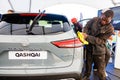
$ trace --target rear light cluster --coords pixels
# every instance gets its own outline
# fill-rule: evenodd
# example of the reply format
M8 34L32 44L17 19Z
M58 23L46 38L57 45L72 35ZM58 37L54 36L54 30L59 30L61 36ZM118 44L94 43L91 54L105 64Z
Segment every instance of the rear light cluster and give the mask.
M69 39L65 40L57 41L52 42L52 44L60 48L77 48L82 46L83 45L78 38L74 38L76 39Z

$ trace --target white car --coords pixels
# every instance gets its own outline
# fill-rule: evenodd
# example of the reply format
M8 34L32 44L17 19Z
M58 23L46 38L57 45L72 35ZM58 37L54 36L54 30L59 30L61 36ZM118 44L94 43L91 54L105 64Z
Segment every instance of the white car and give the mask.
M14 13L12 14L2 14L2 16L0 24L0 80L15 78L20 79L31 79L31 78L35 79L39 79L43 80L43 79L47 80L62 79L72 78L76 80L81 80L81 76L83 65L83 45L79 40L76 35L68 20L65 16L58 14L38 13Z

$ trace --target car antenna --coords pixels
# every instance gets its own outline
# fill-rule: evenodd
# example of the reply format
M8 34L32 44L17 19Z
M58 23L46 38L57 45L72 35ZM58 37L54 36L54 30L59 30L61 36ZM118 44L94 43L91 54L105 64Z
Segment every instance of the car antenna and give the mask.
M15 9L14 9L12 4L10 0L8 0L8 2L10 5L10 7L13 8L11 9L15 11Z
M28 33L26 34L34 34L31 32L34 26L38 20L40 20L45 12L45 10L41 11L43 12L39 12L39 13L34 19L30 27L26 32Z

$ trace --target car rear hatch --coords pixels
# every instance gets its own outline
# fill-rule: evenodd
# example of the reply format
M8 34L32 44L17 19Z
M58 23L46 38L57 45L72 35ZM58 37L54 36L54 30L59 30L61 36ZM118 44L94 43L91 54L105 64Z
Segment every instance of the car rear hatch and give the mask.
M73 30L73 29L69 28L71 29L61 32L57 31L58 32L51 33L48 31L48 33L45 33L41 35L31 35L25 34L20 35L16 34L18 32L14 30L9 35L5 35L1 34L0 37L1 37L0 42L0 68L3 69L31 69L38 68L42 69L53 68L63 67L70 66L74 60L75 48L80 48L82 45L82 43L77 39L75 34ZM19 27L18 24L19 22L21 25L21 21L19 21L15 27ZM33 30L34 33L38 31ZM12 24L13 25L14 22L11 22ZM12 18L11 21L13 21ZM53 23L56 24L56 23L57 22ZM24 20L25 22L25 17ZM24 15L26 15L25 13ZM29 16L31 16L30 14ZM8 20L7 22L9 22ZM13 27L12 25L12 29ZM48 27L46 28L48 29ZM18 31L19 33L19 30Z

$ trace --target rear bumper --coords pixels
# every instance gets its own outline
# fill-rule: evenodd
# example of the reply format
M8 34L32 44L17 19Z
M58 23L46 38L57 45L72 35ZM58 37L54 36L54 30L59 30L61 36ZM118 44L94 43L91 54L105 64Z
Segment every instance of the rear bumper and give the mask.
M62 68L45 69L41 69L29 70L0 70L0 80L17 80L15 79L20 80L49 80L60 79L75 78L76 80L80 80L81 79L82 67L83 66L82 61L81 62L79 58L78 60L74 60L73 64L70 66Z
M51 75L53 74L45 75L35 75L21 76L0 76L0 80L17 80L15 79L20 80L51 80L62 79L73 78L77 80L81 80L81 74L79 74L72 72L74 73L62 73Z

